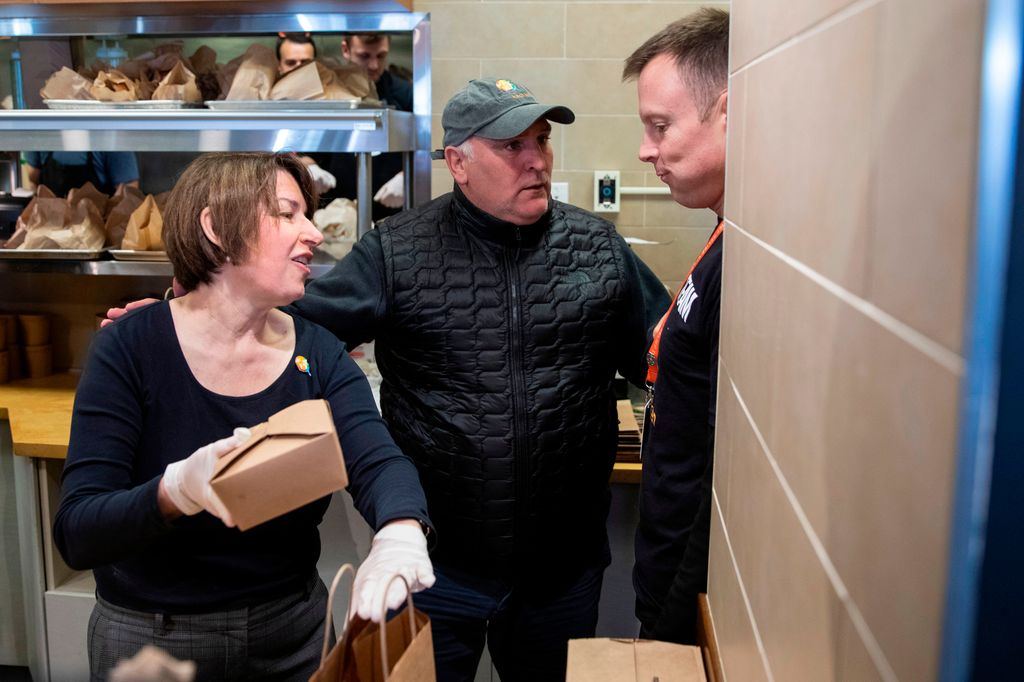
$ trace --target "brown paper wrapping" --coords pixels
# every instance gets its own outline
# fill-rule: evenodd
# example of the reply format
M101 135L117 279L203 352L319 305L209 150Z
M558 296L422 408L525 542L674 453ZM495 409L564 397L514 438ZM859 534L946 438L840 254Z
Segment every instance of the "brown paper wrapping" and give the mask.
M197 76L207 74L213 73L217 66L217 54L215 50L205 45L201 45L193 54L189 59L194 72Z
M147 251L158 251L166 249L162 240L162 217L155 199L152 195L147 195L144 201L131 215L128 221L121 247L121 249Z
M172 100L190 102L201 102L202 98L196 83L196 76L186 68L180 59L161 81L151 96L153 100Z
M326 58L317 60L318 71L324 86L324 99L340 100L347 99L377 99L377 92L373 82L363 68L350 64L341 64L332 59Z
M95 99L103 101L121 102L130 101L137 101L138 97L135 82L117 70L101 71L90 88L90 92Z
M43 99L63 99L90 100L95 99L90 92L92 82L66 67L62 68L50 76L39 93Z
M118 67L119 71L128 77L136 81L141 80L150 81L150 75L146 60L136 58L121 62Z
M267 100L278 75L277 60L274 51L267 47L257 44L252 44L246 52L235 73L226 97L227 100Z
M105 237L105 246L116 248L120 248L124 237L128 222L133 212L140 207L144 200L145 196L138 188L127 185L121 185L110 200L104 227Z
M318 70L318 65L311 62L286 74L275 83L269 94L269 100L303 100L324 99L324 88Z
M23 249L73 249L96 250L102 248L104 239L103 222L100 212L91 199L83 198L73 207L65 199L40 197L33 200L22 215L28 214L31 207L32 212L25 220L25 240L16 248Z
M90 182L86 182L83 186L70 190L67 197L68 204L73 207L83 200L87 200L92 202L101 216L105 215L108 209L109 195L102 193Z
M139 79L134 79L139 100L149 100L153 99L153 94L159 83L156 81L152 81L147 78L143 78Z

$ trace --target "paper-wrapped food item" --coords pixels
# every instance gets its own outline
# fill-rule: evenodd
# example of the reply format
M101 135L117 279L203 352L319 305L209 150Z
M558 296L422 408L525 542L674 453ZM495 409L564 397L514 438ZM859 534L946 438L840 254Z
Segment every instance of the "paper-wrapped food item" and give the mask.
M70 190L67 197L68 204L73 207L83 200L89 200L94 204L101 216L106 214L108 207L110 196L101 192L91 182L87 182L80 187Z
M231 100L265 100L269 98L271 90L277 78L278 68L276 56L270 48L257 44L252 44L244 55L232 80L226 99Z
M40 187L39 192L20 217L18 230L24 230L24 238L16 248L23 249L73 249L98 250L103 247L104 236L102 215L88 191L82 193L74 205L64 199L55 197L46 187Z
M67 67L63 67L48 78L40 92L40 96L44 99L59 99L90 100L94 99L90 91L92 82Z
M56 198L53 192L44 185L39 185L36 190L36 195L26 206L17 220L15 230L11 237L3 244L4 248L12 249L21 247L27 236L29 225L34 226L45 219L38 215L41 211L49 212L54 215L63 223L63 216L64 208L60 200L47 206L42 206L40 200L47 200Z
M117 68L121 73L130 78L137 81L142 80L151 81L151 73L149 68L145 59L135 58L121 62Z
M197 76L214 72L217 67L217 55L216 51L206 45L201 45L192 55L189 59L194 71Z
M127 250L152 251L160 251L166 249L162 240L162 216L154 196L148 194L142 203L129 217L121 247Z
M198 102L202 101L201 95L196 83L196 76L186 68L183 62L179 60L161 81L153 93L152 99L159 100L172 100L190 102Z
M140 101L154 99L153 94L159 84L159 81L154 81L144 77L139 79L133 79L136 86L137 95Z
M348 198L336 198L325 207L315 212L312 221L323 235L324 239L318 249L327 253L335 259L341 259L350 252L356 240L357 222L357 203Z
M373 82L363 68L352 64L341 64L332 59L326 58L316 60L318 70L324 89L323 99L335 100L354 99L377 99L377 92Z
M109 247L120 248L124 238L128 222L133 212L140 207L146 197L142 191L135 187L122 184L111 198L108 204L108 210L105 221L104 229L106 237L104 245Z
M90 91L93 97L98 100L115 102L138 101L137 89L134 81L119 71L112 70L110 71L101 71L96 78L91 87Z
M216 61L217 55L216 51L205 45L201 45L189 59L196 77L196 83L201 95L202 101L217 100L221 94L220 80L218 76L220 69Z
M301 67L294 69L276 81L269 94L269 100L318 100L324 98L324 90L317 64L312 62Z

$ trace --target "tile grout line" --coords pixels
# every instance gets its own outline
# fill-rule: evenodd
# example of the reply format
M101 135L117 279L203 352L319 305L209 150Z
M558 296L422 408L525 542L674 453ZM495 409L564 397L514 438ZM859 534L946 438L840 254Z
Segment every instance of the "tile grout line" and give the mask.
M562 59L567 59L568 22L568 2L562 4L563 12L563 50Z
M919 351L958 377L962 376L964 369L964 360L957 354L921 333L883 310L876 305L859 297L803 263L754 235L727 219L732 227L752 241L835 296Z
M749 69L791 47L795 44L825 31L872 6L882 4L882 0L858 0L836 12L821 19L815 23L802 29L799 33L788 38L781 43L749 61L734 72L737 74Z
M720 525L729 555L733 571L737 581L752 628L757 648L761 657L763 667L767 675L769 682L774 682L774 677L767 659L767 654L760 633L743 581L733 550L717 494L713 491L713 497L715 504L715 509L720 521ZM723 669L725 664L723 659Z
M899 682L896 674L855 603L826 550L806 515L800 503L768 446L751 414L734 381L729 376L729 383L750 427L754 432L763 453L781 486L786 497L828 578L859 634L878 671L886 682Z

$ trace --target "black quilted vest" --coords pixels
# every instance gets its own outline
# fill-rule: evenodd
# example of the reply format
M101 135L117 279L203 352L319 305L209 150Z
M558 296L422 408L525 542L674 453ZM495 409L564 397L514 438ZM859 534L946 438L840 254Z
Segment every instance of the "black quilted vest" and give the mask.
M623 324L627 288L623 273L624 246L609 222L557 201L539 223L520 227L494 219L473 206L457 190L415 210L392 217L379 228L384 257L391 328L381 330L375 350L384 380L381 394L383 415L398 445L416 462L439 537L434 560L482 575L518 580L570 572L607 555L606 522L617 429L612 383L617 362L614 337Z

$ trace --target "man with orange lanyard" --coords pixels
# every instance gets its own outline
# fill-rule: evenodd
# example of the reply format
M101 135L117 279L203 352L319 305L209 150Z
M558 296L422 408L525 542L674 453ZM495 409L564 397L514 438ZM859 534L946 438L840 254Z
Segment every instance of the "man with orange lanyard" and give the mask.
M724 203L728 44L728 12L705 8L672 24L645 42L625 61L623 80L637 79L639 111L645 132L638 157L651 164L677 203L692 208L710 208L719 216L718 224L687 275L677 296L657 327L648 356L648 401L644 431L640 519L636 535L634 579L637 616L641 623L641 637L696 644L697 594L706 591L718 357L722 246L722 211Z

